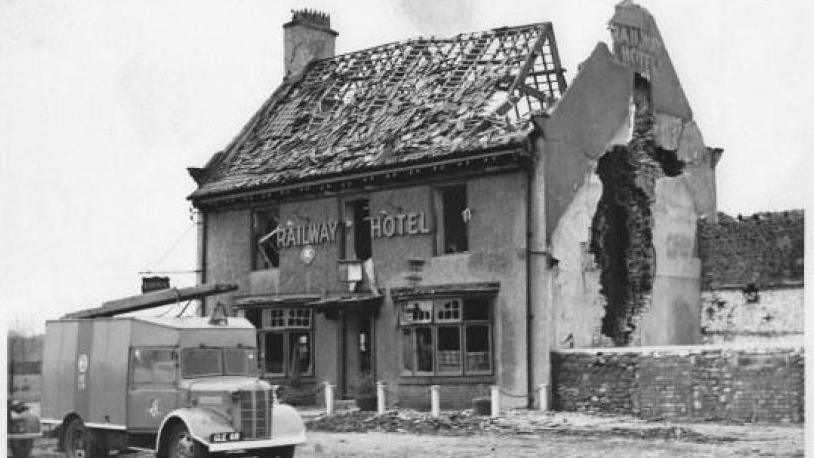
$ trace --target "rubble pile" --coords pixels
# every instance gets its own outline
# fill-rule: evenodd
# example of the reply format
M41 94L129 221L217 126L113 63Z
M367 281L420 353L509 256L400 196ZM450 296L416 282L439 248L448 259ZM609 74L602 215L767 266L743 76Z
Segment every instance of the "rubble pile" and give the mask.
M677 425L663 425L616 416L580 415L557 413L522 413L508 412L506 416L494 419L473 414L472 410L446 411L436 418L427 413L410 410L390 410L381 415L356 410L338 413L330 416L323 415L306 422L307 430L342 433L349 432L389 432L459 436L489 433L501 435L536 435L557 434L593 437L622 437L646 439L679 440L698 442L729 442L737 439L727 436L709 435L698 432L689 427Z

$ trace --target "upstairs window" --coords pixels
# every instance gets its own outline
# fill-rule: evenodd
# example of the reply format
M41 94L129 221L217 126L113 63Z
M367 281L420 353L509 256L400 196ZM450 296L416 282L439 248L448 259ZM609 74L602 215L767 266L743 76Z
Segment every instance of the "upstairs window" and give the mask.
M439 235L438 254L450 254L468 251L468 223L471 215L467 200L466 184L439 187L436 196L436 204L438 211Z
M274 209L270 210L255 211L252 215L252 270L262 270L279 267L279 253L277 247L277 231L279 223L278 210Z
M491 300L484 298L443 298L445 299L407 301L400 304L399 317L402 339L402 375L487 375L492 373L492 327Z
M372 246L370 220L369 199L360 199L346 202L345 207L345 220L351 222L350 231L346 228L345 251L345 259L354 259L362 261L369 259L372 255Z

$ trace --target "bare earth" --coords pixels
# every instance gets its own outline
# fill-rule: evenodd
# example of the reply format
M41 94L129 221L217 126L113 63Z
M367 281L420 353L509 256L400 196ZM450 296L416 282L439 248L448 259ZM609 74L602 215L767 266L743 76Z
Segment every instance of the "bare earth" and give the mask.
M515 411L496 421L496 427L488 432L469 435L426 435L401 432L348 432L344 433L309 431L307 443L298 447L296 455L300 457L412 457L421 456L444 457L479 457L483 456L508 457L565 456L572 457L621 457L642 456L653 457L786 456L803 456L804 446L803 425L774 426L770 425L735 425L712 423L682 423L648 422L627 417L599 416L565 412L545 413ZM54 451L55 439L41 439L32 456L47 457L62 456ZM147 458L151 453L131 453L123 456L130 458Z

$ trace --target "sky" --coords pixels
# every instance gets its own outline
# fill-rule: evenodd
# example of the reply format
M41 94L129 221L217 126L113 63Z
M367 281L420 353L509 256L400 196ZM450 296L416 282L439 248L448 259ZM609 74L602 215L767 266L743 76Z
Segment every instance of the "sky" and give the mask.
M196 265L195 230L187 197L195 187L184 168L201 165L228 144L282 79L282 24L290 20L290 10L307 7L329 12L336 31L338 54L416 36L445 36L503 26L551 20L568 82L598 41L610 42L607 26L616 1L476 0L349 1L209 0L0 0L0 308L8 327L28 332L43 332L46 319L140 292L140 270L194 270ZM707 145L725 149L717 168L719 210L732 214L803 207L808 197L814 133L811 124L813 54L802 49L804 43L814 43L813 2L746 0L736 2L640 0L655 17ZM171 275L173 286L192 286L196 276L185 273Z

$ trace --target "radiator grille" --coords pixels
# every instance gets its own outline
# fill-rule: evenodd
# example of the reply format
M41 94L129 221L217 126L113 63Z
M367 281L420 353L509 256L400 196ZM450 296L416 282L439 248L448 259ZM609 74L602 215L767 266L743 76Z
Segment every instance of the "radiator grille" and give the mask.
M240 391L241 431L245 439L263 439L270 438L271 426L271 405L269 391Z

